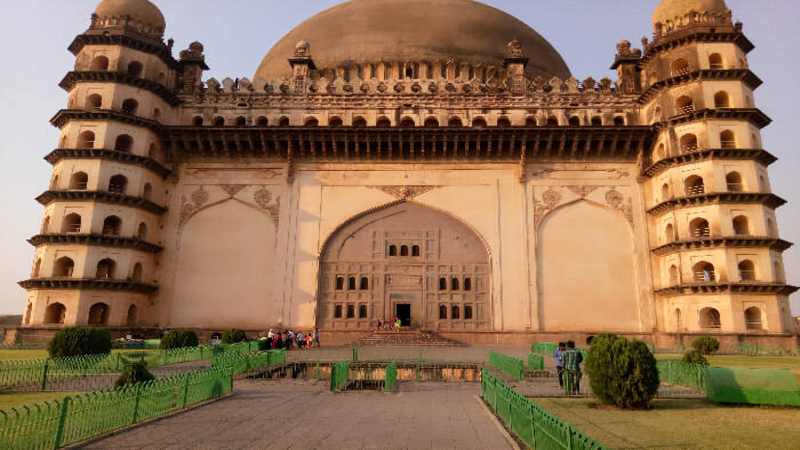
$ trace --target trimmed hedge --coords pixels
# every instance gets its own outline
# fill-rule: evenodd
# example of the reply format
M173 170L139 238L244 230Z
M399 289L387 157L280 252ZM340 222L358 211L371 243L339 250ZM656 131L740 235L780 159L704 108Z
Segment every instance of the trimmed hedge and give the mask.
M118 388L133 384L147 382L155 380L156 378L147 368L146 364L141 362L137 362L126 366L122 373L115 383L115 387Z
M610 404L626 409L644 409L649 408L652 400L657 392L660 382L656 359L648 347L643 341L631 340L615 335L601 335L594 339L586 361L586 371L590 379L592 391L603 403Z
M112 340L110 332L106 329L85 327L69 327L62 330L58 331L48 344L48 351L51 358L61 358L88 355L97 355L110 353L112 348Z
M689 364L693 364L705 366L709 366L709 362L701 352L697 350L689 350L684 354L682 358L682 362Z
M189 347L197 347L199 344L199 340L196 333L191 330L172 330L162 337L160 345L160 349L171 349Z
M234 329L230 330L226 330L223 334L222 339L222 343L227 344L232 344L247 341L247 337L246 333L242 330L238 329Z
M719 341L715 338L708 336L702 336L694 339L691 344L693 349L696 350L704 355L710 355L717 352L720 347Z

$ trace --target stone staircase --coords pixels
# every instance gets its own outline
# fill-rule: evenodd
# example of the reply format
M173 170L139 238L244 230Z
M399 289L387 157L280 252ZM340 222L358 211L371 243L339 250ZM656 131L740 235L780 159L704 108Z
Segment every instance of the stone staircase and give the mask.
M421 346L444 347L463 347L467 345L445 338L433 332L405 328L398 331L374 331L369 335L360 339L357 344L364 346Z

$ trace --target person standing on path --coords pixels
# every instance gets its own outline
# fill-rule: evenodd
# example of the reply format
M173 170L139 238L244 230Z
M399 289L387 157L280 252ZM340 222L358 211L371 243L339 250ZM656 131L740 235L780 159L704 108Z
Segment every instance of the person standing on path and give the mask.
M558 346L554 352L553 356L555 363L559 384L562 389L564 385L564 372L563 357L563 353L566 349L566 344L563 342L559 342Z
M567 379L565 384L567 395L576 395L580 393L580 382L582 374L580 366L583 360L583 356L581 352L575 348L575 341L568 341L566 350L562 355L565 374Z

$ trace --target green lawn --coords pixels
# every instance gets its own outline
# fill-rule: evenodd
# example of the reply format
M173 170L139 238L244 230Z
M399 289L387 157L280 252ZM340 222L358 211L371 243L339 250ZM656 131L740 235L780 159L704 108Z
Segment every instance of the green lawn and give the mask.
M22 350L0 349L0 361L11 360L25 360L47 358L48 356L47 350L43 349L29 350ZM111 352L116 353L120 352L124 353L129 352L155 351L156 350L140 349L132 349L118 350L116 349Z
M51 400L59 399L76 393L44 392L36 392L34 393L28 392L22 393L0 393L0 410L5 410L17 406Z
M800 357L792 356L757 356L735 355L717 355L709 357L710 366L718 367L739 368L770 368L774 369L783 368L791 369L795 371L800 371ZM683 356L679 354L656 354L657 359L665 360L674 359L679 359Z
M738 407L719 406L704 400L656 400L652 411L626 411L600 406L594 400L580 399L536 399L544 408L609 448L647 448L670 449L703 448L724 449L741 448L768 449L796 449L800 440L800 410L785 408Z

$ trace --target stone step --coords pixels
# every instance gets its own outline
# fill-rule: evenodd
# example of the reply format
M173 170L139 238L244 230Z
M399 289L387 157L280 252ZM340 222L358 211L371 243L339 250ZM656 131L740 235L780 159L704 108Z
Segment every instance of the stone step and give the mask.
M403 329L399 331L376 331L358 341L359 344L367 346L372 345L392 345L415 346L427 346L446 347L465 346L461 343L444 338L433 332L410 329Z

